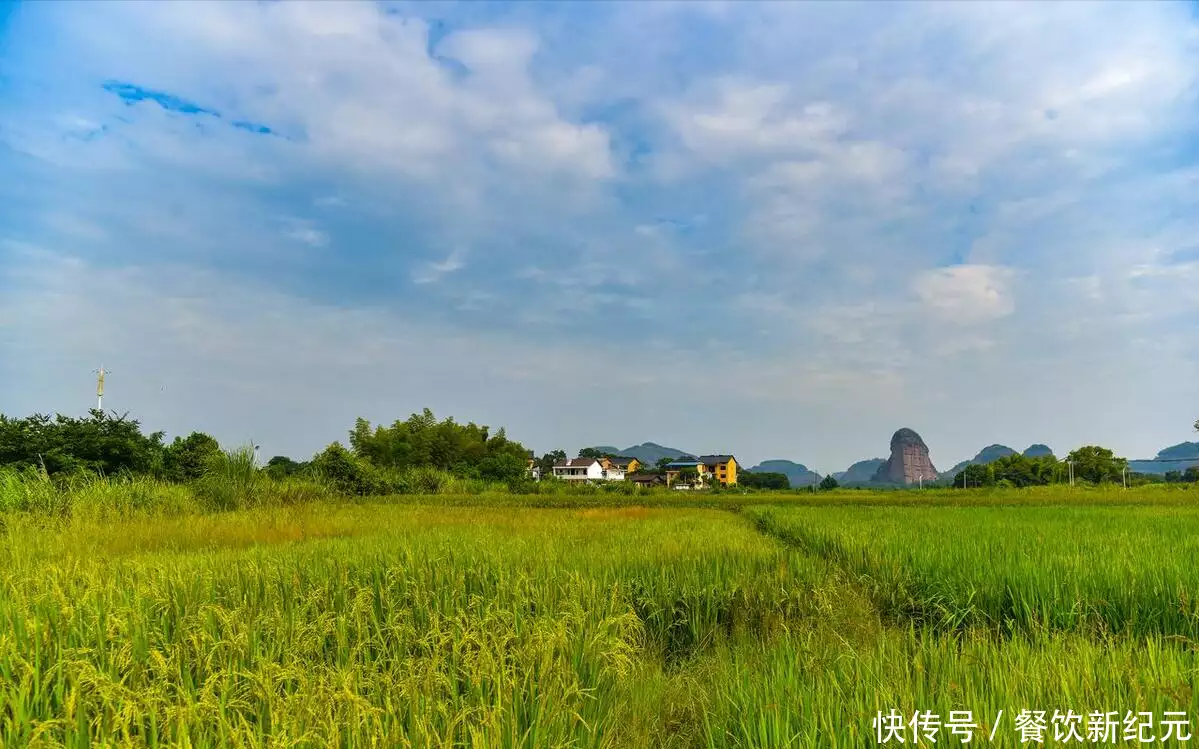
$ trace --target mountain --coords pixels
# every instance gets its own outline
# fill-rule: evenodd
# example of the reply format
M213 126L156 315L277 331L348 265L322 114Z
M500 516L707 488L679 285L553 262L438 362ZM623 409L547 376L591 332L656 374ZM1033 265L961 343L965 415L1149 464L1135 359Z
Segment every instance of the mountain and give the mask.
M913 429L905 427L896 431L890 441L890 457L878 469L873 478L874 483L896 485L906 485L926 481L936 481L938 474L930 459L928 447L920 435Z
M662 458L677 459L681 457L694 454L685 452L651 442L647 442L623 449L610 446L597 446L593 448L604 453L626 457L635 458L648 467L652 467Z
M873 458L854 463L845 471L833 473L833 477L842 485L864 484L871 482L879 467L887 461L882 458Z
M819 476L805 466L789 460L775 459L765 461L747 470L751 472L757 472L761 473L768 472L786 474L792 487L810 486L819 480Z
M1007 456L1016 454L1016 451L1009 447L998 444L993 444L982 449L974 458L961 462L939 476L943 478L952 478L969 465L985 465ZM1032 447L1045 447L1035 445Z
M1156 457L1163 460L1169 460L1199 458L1199 442L1184 442L1161 450Z
M1046 445L1038 443L1030 446L1023 451L1023 456L1028 458L1051 457L1054 455L1053 451Z
M1129 461L1129 468L1132 472L1154 474L1164 474L1171 471L1183 471L1192 466L1199 466L1199 442L1185 442L1162 449L1153 461L1139 460Z

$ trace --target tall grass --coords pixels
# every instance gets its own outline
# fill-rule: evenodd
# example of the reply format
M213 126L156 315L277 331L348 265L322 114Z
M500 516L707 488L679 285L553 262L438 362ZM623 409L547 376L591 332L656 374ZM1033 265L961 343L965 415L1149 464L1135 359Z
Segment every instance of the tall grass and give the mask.
M1017 746L1010 719L1016 709L1195 711L1194 677L1199 668L1195 650L1159 634L1141 638L1046 631L1001 638L969 628L947 637L889 624L837 563L778 544L733 513L700 510L608 508L546 510L314 504L114 522L79 522L48 528L9 528L0 547L0 746L127 745L131 746L676 747L856 747L874 745L870 721L876 710L975 710L983 739L997 709L1009 713L1007 728L988 746Z
M932 507L753 508L745 512L765 531L814 554L843 565L857 576L879 610L893 618L950 629L984 626L1003 631L1068 630L1095 634L1124 633L1199 638L1199 543L1199 507L1170 504L1158 506L986 507Z
M265 526L270 514L227 514L198 525L191 537L207 554L182 553L177 526L167 555L144 545L129 555L128 533L79 524L50 537L9 536L9 561L0 583L0 702L11 707L0 723L0 742L22 746L40 735L68 744L92 740L154 744L249 745L299 742L306 745L515 746L621 746L623 691L636 687L635 673L653 662L661 670L737 638L767 639L819 613L808 591L819 582L810 565L793 565L792 555L729 515L614 511L586 514L343 507L341 531L356 537L269 548L217 550L207 543L218 527ZM384 524L387 534L369 533Z
M669 493L625 497L607 492L522 497L485 491L346 502L319 484L275 482L251 471L233 453L190 488L116 478L55 481L31 474L0 482L7 511L0 532L0 746L605 747L872 747L875 711L974 710L982 744L998 709L1008 716L992 746L1019 746L1010 721L1018 710L1186 710L1199 717L1199 657L1187 627L1194 610L1166 593L1195 589L1193 530L1199 517L1172 494L1138 494L1135 505L1116 505L1103 494L1042 495L1042 505L1000 506L806 506L793 501L736 512L634 504L716 501ZM585 505L544 509L515 506L521 501ZM32 509L66 507L59 516ZM101 514L88 507L130 508Z

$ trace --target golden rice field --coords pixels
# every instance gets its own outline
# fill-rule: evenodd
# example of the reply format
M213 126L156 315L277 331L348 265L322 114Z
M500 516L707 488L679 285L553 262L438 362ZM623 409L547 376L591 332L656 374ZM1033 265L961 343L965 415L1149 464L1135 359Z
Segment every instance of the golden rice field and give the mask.
M732 508L644 507L530 508L479 498L425 498L414 504L337 504L325 501L222 513L146 513L106 518L8 513L0 537L0 746L7 747L849 747L876 746L876 711L974 711L978 746L1021 746L1010 717L1019 710L1187 712L1198 717L1195 605L1199 494L1132 492L1122 502L1102 493L929 496L930 506L837 492L818 502L787 501ZM943 734L937 745L961 745Z

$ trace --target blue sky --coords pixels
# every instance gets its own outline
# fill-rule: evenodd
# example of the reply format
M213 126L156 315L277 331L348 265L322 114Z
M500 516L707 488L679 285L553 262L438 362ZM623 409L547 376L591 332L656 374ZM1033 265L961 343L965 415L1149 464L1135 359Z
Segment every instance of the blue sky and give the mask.
M501 426L536 450L655 441L697 451L733 452L746 462L788 457L827 472L884 452L896 427L915 427L944 468L992 443L1046 442L1060 452L1095 442L1139 458L1185 438L1199 410L1199 282L1199 17L1193 3L801 3L54 3L0 4L0 412L81 411L89 405L93 368L110 367L107 403L173 435L194 428L300 458L343 436L356 416L388 421L422 408Z

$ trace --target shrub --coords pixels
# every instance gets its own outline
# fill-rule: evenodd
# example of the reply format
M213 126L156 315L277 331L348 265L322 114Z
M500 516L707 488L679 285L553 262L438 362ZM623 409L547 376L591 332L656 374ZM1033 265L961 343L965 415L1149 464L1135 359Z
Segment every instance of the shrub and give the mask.
M314 458L311 464L314 474L343 494L359 496L388 493L388 483L380 471L348 451L339 443L335 442Z
M227 451L219 451L210 455L206 461L204 474L196 483L195 489L197 498L206 510L223 511L255 506L261 503L262 495L261 488L266 478L257 470L253 446L246 446Z

